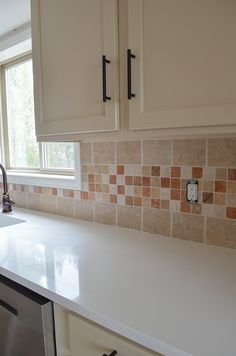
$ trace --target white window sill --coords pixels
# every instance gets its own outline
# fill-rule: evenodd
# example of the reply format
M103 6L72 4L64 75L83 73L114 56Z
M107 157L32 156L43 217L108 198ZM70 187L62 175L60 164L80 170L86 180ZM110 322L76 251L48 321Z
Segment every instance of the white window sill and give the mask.
M65 176L34 173L23 173L17 172L7 171L7 175L8 183L17 184L33 185L40 186L49 187L62 188L66 188L79 190L80 188L80 180L75 176Z

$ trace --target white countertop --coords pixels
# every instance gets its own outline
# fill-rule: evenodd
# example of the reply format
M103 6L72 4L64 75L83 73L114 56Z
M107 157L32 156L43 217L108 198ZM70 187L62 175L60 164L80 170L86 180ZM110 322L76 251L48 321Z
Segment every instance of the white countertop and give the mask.
M0 273L45 296L63 306L147 347L168 356L192 355L197 356L236 356L236 250L233 250L173 239L136 231L71 219L15 208L12 216L26 220L26 222L12 226L0 228Z

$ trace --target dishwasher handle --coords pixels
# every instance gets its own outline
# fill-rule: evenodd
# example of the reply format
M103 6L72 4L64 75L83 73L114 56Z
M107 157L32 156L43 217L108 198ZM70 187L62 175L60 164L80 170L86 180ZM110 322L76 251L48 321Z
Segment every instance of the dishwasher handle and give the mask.
M0 299L0 308L3 309L9 313L14 315L16 316L18 315L18 311L13 307L7 303Z

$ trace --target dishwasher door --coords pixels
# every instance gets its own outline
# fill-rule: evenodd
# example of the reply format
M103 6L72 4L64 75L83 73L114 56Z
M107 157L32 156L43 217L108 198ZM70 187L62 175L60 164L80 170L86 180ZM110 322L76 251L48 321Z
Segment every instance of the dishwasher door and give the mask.
M55 350L54 329L52 302L7 279L0 275L0 356L55 356L56 354Z

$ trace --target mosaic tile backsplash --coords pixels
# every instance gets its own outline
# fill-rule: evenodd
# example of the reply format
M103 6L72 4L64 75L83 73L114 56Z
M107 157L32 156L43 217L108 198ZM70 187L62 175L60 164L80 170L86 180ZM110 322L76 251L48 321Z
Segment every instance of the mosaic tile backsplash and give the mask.
M153 140L142 141L81 143L81 191L77 190L62 189L20 185L9 185L18 206L107 224L115 225L181 239L206 243L232 248L236 248L236 138L211 138L203 139ZM186 183L191 178L198 179L199 195L199 202L192 204L186 202Z

